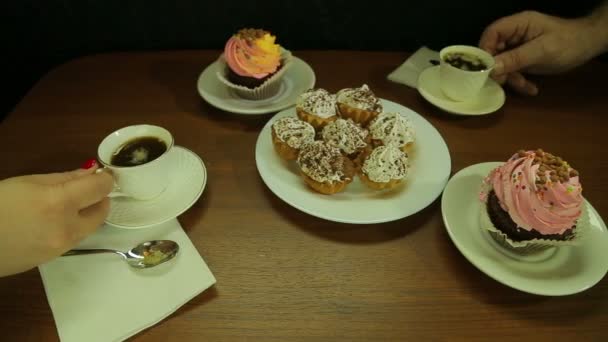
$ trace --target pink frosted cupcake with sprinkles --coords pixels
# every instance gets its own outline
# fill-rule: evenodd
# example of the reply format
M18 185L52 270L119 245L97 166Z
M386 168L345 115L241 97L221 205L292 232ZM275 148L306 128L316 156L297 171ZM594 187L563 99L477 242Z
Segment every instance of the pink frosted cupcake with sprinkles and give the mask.
M276 43L276 37L269 32L261 29L242 29L228 39L225 45L224 52L220 61L223 64L217 74L219 79L239 96L249 99L263 99L274 96L280 88L280 79L290 64L291 54Z
M534 151L519 151L501 166L493 170L485 180L480 198L482 205L480 216L482 228L486 229L495 240L504 247L525 254L541 251L550 247L575 243L580 237L588 221L578 172L561 158L539 149Z

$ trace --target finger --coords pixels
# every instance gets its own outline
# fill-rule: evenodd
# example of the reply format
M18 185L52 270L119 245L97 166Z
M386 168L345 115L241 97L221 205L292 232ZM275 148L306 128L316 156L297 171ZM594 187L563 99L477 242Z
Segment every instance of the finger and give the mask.
M494 55L503 50L504 50L506 42L514 36L518 32L523 32L528 25L530 19L528 14L526 12L522 12L509 16L498 19L489 25L482 33L479 43L479 47Z
M509 75L507 74L501 74L503 75L498 75L496 76L492 75L492 79L494 79L498 84L502 85L506 82Z
M500 34L494 27L492 23L491 25L486 28L482 34L480 40L478 44L479 47L487 52L492 55L494 55L499 51L499 47L501 43L504 48L504 43L501 39Z
M509 74L507 79L507 83L508 83L510 87L519 93L526 95L534 96L538 94L538 87L532 82L528 80L519 72Z
M79 229L77 237L79 240L91 234L97 230L103 223L107 217L109 213L110 207L110 201L108 198L104 198L103 200L91 206L84 209L80 210L78 217L77 222Z
M520 71L533 65L538 63L542 58L544 49L538 38L525 43L511 50L505 51L495 56L495 66L492 73L495 75L507 74Z
M509 37L507 37L506 41L506 45L511 47L521 45L519 44L525 43L526 34L527 34L529 26L529 22L525 20L525 22L516 26L514 30Z
M497 46L496 48L497 52L496 50L497 53L504 51L504 50L506 46L505 42L504 41L500 41Z
M73 204L79 209L87 208L88 207L103 200L111 191L113 187L113 178L108 172L100 172L71 180L61 185L68 202Z
M96 168L86 170L84 169L79 169L71 171L66 172L43 174L30 175L30 180L38 184L45 185L61 184L78 178L87 175L94 173Z

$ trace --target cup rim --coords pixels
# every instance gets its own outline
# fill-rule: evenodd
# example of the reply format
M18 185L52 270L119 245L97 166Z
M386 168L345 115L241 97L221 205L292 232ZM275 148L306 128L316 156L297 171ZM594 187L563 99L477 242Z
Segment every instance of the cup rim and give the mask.
M450 45L443 48L439 51L439 55L440 63L456 70L459 70L466 73L476 74L483 73L490 73L494 68L496 63L494 58L491 54L484 50L478 47L470 45ZM475 51L474 53L482 55L480 57L491 62L489 66L485 69L476 71L470 70L465 70L455 67L449 63L445 62L444 55L453 50L471 50Z
M100 163L105 167L112 169L129 169L129 170L146 167L150 165L154 164L158 161L165 158L174 145L174 138L170 131L161 126L146 124L136 124L122 127L116 130L105 136L103 140L99 143L97 151L97 158ZM162 130L166 132L170 138L170 142L167 142L167 149L157 158L147 163L137 165L133 166L117 166L103 160L100 151L101 147L104 143L108 139L113 135L119 132L128 129L135 127L153 127Z

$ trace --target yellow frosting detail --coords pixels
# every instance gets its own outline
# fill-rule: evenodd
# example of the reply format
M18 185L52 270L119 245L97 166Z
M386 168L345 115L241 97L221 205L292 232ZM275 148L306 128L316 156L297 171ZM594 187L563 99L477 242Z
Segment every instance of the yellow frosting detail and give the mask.
M272 54L276 56L280 55L280 50L279 45L275 44L276 37L267 33L261 38L256 40L255 43L258 48L268 54Z

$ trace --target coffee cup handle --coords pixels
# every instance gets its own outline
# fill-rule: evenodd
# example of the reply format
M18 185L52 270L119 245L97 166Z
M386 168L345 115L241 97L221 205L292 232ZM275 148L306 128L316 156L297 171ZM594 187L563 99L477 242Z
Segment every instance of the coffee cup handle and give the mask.
M131 197L131 196L120 191L121 190L119 186L115 183L114 182L112 191L107 195L108 198L123 197ZM97 173L103 172L106 170L110 170L106 167L102 167L98 169L94 172Z

